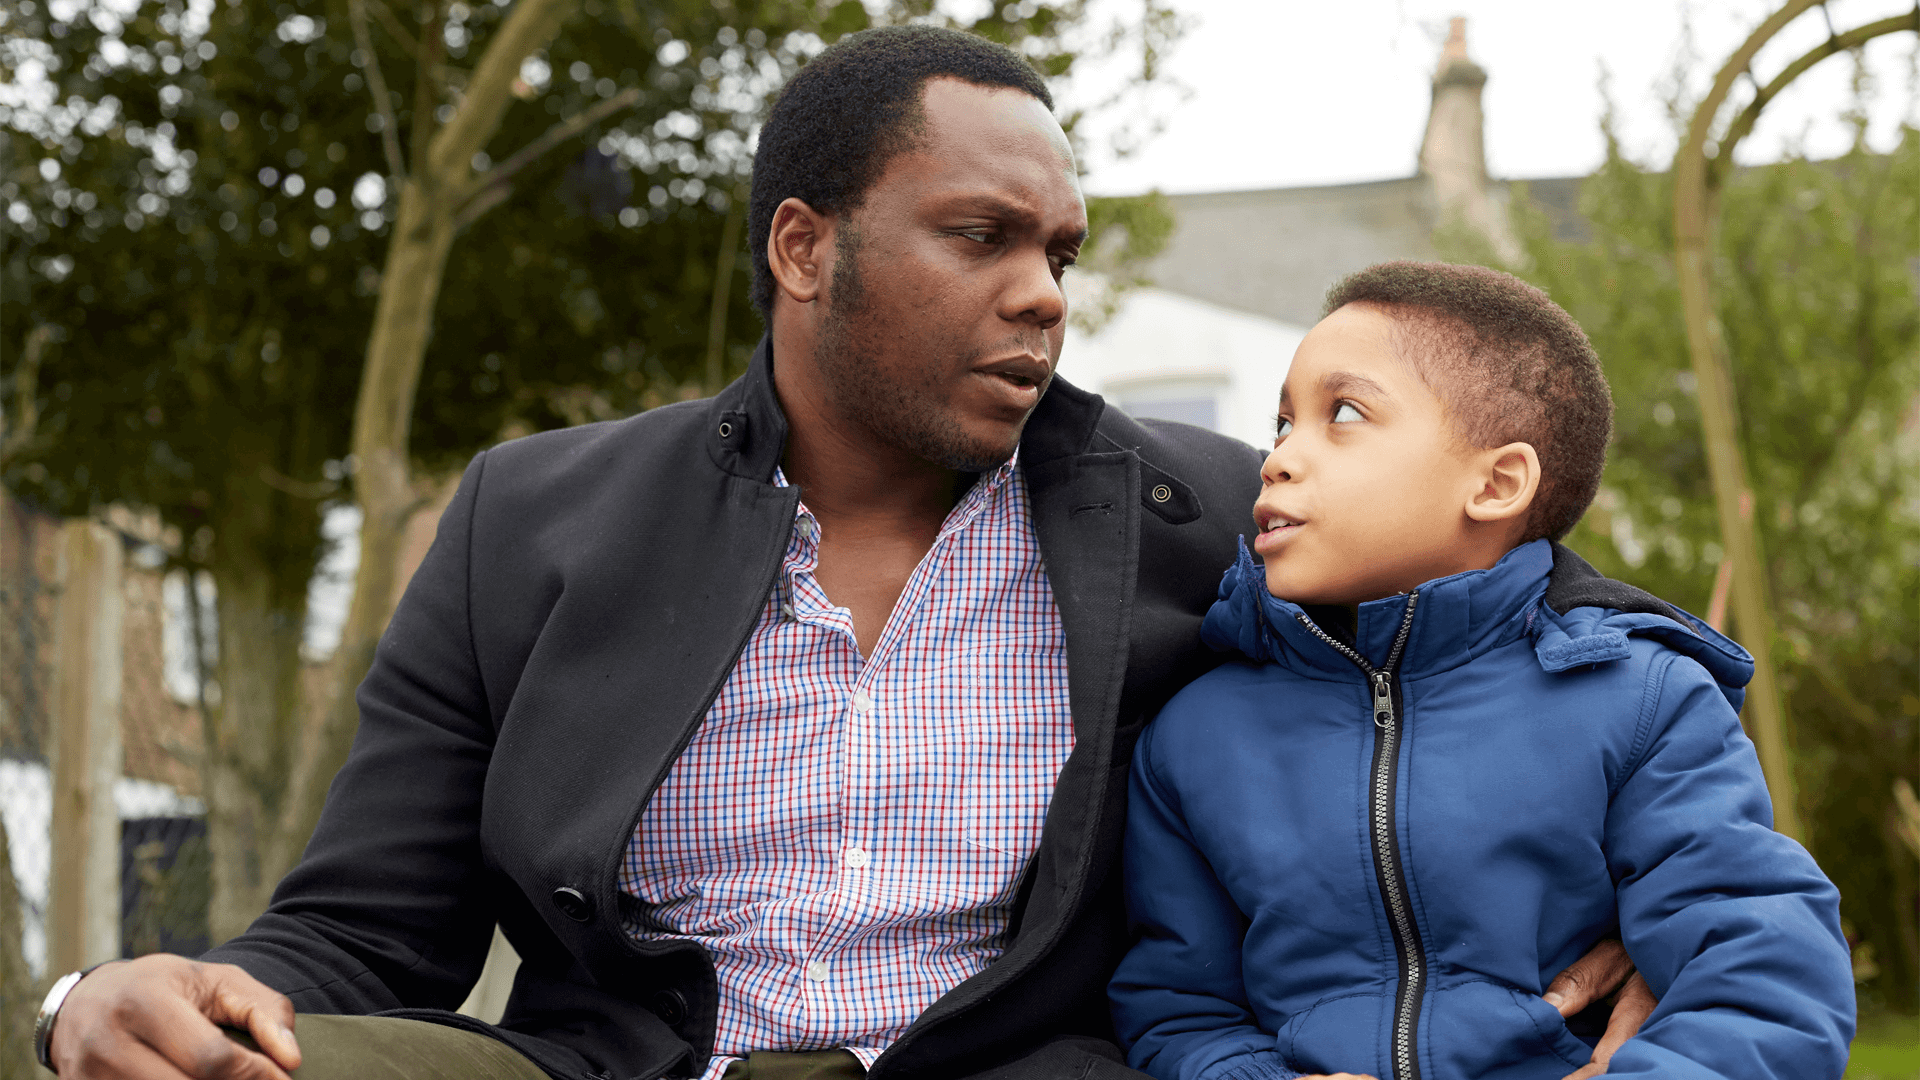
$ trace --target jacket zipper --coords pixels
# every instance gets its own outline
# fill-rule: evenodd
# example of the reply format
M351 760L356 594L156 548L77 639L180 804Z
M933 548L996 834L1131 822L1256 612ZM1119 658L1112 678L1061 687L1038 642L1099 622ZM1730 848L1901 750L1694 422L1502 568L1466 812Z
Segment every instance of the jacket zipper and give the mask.
M1302 612L1297 619L1310 632L1350 660L1365 673L1371 690L1372 716L1376 732L1370 795L1371 836L1377 876L1397 948L1400 978L1396 996L1392 1042L1393 1080L1419 1080L1417 1053L1417 1024L1426 978L1424 955L1408 897L1406 881L1396 842L1396 777L1402 726L1397 696L1396 674L1410 631L1418 595L1410 593L1404 615L1385 664L1377 669L1356 650L1331 637Z

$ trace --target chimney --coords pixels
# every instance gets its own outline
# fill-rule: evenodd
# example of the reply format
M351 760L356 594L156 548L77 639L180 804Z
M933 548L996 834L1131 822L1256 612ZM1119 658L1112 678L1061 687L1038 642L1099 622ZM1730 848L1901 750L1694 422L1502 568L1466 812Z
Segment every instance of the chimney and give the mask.
M1456 215L1487 236L1502 257L1511 258L1518 254L1507 230L1504 209L1495 202L1488 175L1484 151L1482 93L1488 74L1467 56L1465 17L1451 18L1448 37L1442 48L1433 79L1431 113L1419 157L1419 173L1429 179L1442 223Z

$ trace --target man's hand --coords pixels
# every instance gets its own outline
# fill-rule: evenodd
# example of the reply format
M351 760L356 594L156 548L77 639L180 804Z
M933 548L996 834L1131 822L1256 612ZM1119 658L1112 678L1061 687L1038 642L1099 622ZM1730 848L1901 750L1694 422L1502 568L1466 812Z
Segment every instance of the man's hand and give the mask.
M1635 971L1622 942L1606 938L1553 980L1543 998L1564 1017L1571 1017L1618 990L1606 1032L1593 1051L1591 1063L1563 1079L1584 1080L1605 1074L1613 1052L1635 1035L1658 1003L1644 979Z
M299 1067L300 1055L292 1030L294 1015L290 1001L232 965L203 964L173 955L155 954L132 961L104 965L82 979L65 1000L53 1029L50 1055L62 1080L289 1080L286 1071ZM221 1032L221 1026L246 1029L265 1054L244 1049Z

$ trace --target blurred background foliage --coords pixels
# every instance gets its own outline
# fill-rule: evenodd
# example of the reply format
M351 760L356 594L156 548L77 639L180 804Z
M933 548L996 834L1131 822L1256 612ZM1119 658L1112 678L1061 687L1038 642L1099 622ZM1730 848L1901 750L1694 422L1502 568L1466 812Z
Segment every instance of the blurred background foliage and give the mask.
M1920 134L1908 127L1893 154L1873 154L1861 143L1846 157L1816 162L1799 157L1735 172L1721 198L1714 270L1719 317L1725 329L1759 531L1776 614L1792 751L1811 848L1840 889L1864 1003L1912 1012L1920 979L1916 855L1895 786L1920 781L1920 280ZM1641 586L1699 615L1710 612L1722 555L1675 275L1671 178L1627 160L1610 136L1607 162L1582 188L1579 209L1589 235L1569 239L1545 211L1515 193L1513 222L1524 256L1508 269L1545 289L1587 329L1605 365L1616 404L1614 440L1601 496L1568 542L1605 574ZM1501 265L1487 244L1454 229L1442 245L1455 259Z
M382 280L404 185L418 180L427 140L457 115L478 60L513 8L493 0L15 0L0 9L0 133L0 356L0 484L33 507L70 518L121 505L151 515L167 563L217 583L217 647L200 686L216 938L244 926L302 842L273 832L330 766L301 730L333 697L299 674L310 584L328 547L322 517L354 500L353 426L377 298L411 286ZM1095 25L1084 0L969 5L965 18L930 0L568 0L561 32L522 63L502 125L471 162L473 174L537 155L463 214L437 298L407 445L424 506L439 482L487 444L532 431L616 417L711 392L743 370L759 335L737 217L758 125L774 92L824 44L870 25L914 21L954 24L1011 45L1056 79L1087 58L1126 57L1136 76L1093 109L1124 110L1183 27L1159 2L1143 0L1134 20ZM1101 201L1108 221L1135 223L1112 261L1121 270L1157 252L1171 225L1163 204L1149 197ZM1113 138L1127 138L1149 114L1134 108ZM576 117L593 121L555 141L554 133ZM1073 132L1085 110L1061 115Z
M0 109L8 218L0 318L14 362L5 381L10 437L0 481L38 505L70 515L113 501L155 508L188 533L240 512L236 502L269 499L287 523L270 558L302 582L318 552L317 508L336 491L393 201L380 128L344 0L19 0L1 17L0 60L10 72L36 66L50 77L44 100ZM563 118L634 87L640 102L518 174L510 198L459 238L440 299L413 432L414 453L427 467L444 471L509 429L527 430L619 415L700 391L718 242L731 196L749 171L748 143L770 92L825 42L875 21L858 0L585 0L550 48L528 60L506 121L489 147L501 159ZM415 35L440 20L452 88L504 10L489 1L422 6L367 0L399 128L412 127ZM1019 47L1054 76L1072 69L1074 38L1106 48L1137 48L1121 27L1110 39L1083 33L1084 2L1028 3L995 7L968 27ZM730 291L724 373L738 373L761 329L740 286ZM932 0L900 0L881 19L940 18Z

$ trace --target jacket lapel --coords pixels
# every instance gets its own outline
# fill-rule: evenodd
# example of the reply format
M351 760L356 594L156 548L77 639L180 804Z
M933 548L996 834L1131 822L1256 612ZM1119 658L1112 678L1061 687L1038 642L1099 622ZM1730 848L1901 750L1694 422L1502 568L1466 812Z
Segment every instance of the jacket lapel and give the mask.
M931 1006L896 1045L905 1051L919 1033L956 1016L1014 981L1054 948L1094 887L1101 826L1116 812L1114 756L1114 738L1128 655L1140 529L1140 458L1124 449L1094 451L1095 426L1104 407L1102 400L1057 379L1030 420L1021 447L1021 466L1028 485L1032 520L1063 627L1069 668L1069 695L1077 742L1055 785L1038 852L1020 891L1026 900L1015 914L1018 931L1006 955Z
M771 351L764 340L747 375L685 420L682 436L609 454L604 500L579 512L561 540L559 594L527 661L495 750L483 815L489 843L517 866L515 877L551 927L609 990L645 1000L621 980L632 977L633 941L624 933L618 873L640 814L725 681L762 610L787 545L799 491L770 484L787 432L771 383ZM557 898L566 889L582 894L569 911ZM698 982L712 984L710 966L701 961Z

